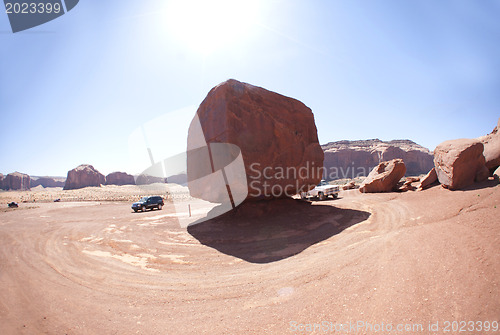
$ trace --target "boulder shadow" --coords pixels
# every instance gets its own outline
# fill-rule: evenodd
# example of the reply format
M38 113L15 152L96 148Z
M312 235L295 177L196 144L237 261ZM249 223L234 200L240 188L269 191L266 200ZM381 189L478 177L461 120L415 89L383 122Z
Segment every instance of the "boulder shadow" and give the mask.
M371 213L350 209L343 209L328 205L313 204L305 201L290 199L281 200L250 202L244 203L232 211L200 223L188 226L187 231L202 244L213 248L222 253L236 257L252 263L269 263L285 259L298 254L314 244L325 240L341 232L347 228L368 219Z
M478 182L464 188L458 191L474 191L487 188L491 188L495 187L499 184L499 180L493 177L490 177L489 179L482 182Z

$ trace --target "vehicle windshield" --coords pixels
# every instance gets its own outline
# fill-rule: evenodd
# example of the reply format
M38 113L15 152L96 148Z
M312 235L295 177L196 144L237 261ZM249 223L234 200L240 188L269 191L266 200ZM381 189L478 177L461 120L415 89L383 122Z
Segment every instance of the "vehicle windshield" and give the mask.
M144 197L140 199L140 202L147 202L148 198L149 197Z
M321 182L316 186L324 186L329 184L325 181L325 180L321 180Z

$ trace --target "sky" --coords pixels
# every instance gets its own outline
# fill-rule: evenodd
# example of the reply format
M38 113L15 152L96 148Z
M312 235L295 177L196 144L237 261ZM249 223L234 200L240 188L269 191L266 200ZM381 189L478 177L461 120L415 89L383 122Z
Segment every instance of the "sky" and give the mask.
M50 22L22 32L12 33L7 15L0 11L0 172L4 174L17 171L37 176L65 176L67 171L83 163L91 164L104 174L116 171L139 173L149 165L143 144L155 147L155 159L163 159L186 146L181 134L210 89L231 77L299 100L311 108L314 114L320 143L349 139L410 139L432 150L442 141L458 138L475 138L491 132L500 116L500 1L440 0L351 0L347 1L293 0L195 0L173 1L148 0L134 1L113 0L101 1L81 0L73 10Z

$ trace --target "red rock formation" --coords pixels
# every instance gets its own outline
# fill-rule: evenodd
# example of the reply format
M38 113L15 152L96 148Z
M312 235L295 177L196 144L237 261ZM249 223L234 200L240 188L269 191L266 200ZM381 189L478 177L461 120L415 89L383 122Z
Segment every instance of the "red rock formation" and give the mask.
M154 176L146 174L140 174L135 181L136 185L147 185L157 183L166 183L165 178L161 177Z
M483 154L485 158L485 165L490 171L494 171L500 164L500 131L499 133L500 125L500 118L497 125L490 134L482 137L478 138L484 145L484 149Z
M350 182L342 186L342 190L348 190L355 189L356 187L356 185L354 181L350 181Z
M365 179L358 190L363 193L390 192L396 188L401 178L405 175L406 169L405 164L402 159L396 159L386 162L382 162L372 170L366 179Z
M112 172L106 176L106 180L105 184L108 185L135 185L135 181L133 176L124 172Z
M16 172L8 174L3 180L2 183L2 189L7 190L30 190L30 177L29 175L17 172Z
M0 173L0 189L4 190L2 189L4 189L3 187L4 175Z
M40 185L45 188L50 187L64 187L65 183L65 181L57 180L53 178L49 177L31 177L31 188L36 187Z
M484 146L480 141L473 139L458 139L443 142L437 146L434 152L434 162L437 175L439 181L443 186L452 190L462 189L472 184L476 181L479 182L484 180L488 177L489 172L485 165L485 159L483 155Z
M434 184L437 184L438 182L437 174L435 168L432 168L426 176L422 178L418 187L419 192L420 191L428 188Z
M412 181L406 181L397 189L399 192L403 192L412 191L416 189L416 187L414 186Z
M427 173L433 166L433 157L429 150L409 140L395 140L386 142L376 139L371 140L347 141L332 142L321 146L325 153L324 165L328 174L323 179L330 180L349 178L353 179L359 176L367 176L371 170L381 162L396 159L403 159L407 168L406 175L418 175Z
M91 186L100 186L105 183L105 177L97 170L91 165L83 164L79 166L69 171L68 170L67 178L65 183L64 190L78 189Z
M247 178L248 192L247 199L269 199L298 193L300 189L309 190L321 180L321 172L323 164L323 153L318 142L317 132L312 111L300 101L245 83L234 80L229 80L213 88L201 104L197 112L206 143L228 143L236 145L241 149ZM188 150L198 147L197 140L192 132L194 126L192 123L188 139ZM190 160L188 155L188 177L197 173L197 163ZM190 187L191 195L208 194L210 185L205 185L204 189L194 190Z

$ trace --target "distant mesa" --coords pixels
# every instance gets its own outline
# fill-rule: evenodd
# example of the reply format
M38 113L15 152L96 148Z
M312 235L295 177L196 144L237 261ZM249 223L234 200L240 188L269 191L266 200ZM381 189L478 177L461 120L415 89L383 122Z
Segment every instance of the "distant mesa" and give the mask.
M369 140L343 141L331 142L321 146L324 152L324 165L327 175L322 179L330 180L350 178L352 179L359 176L367 176L371 170L381 162L388 161L395 159L402 159L406 167L406 175L410 176L414 176L428 173L434 166L432 153L426 148L417 144L410 140L402 140L382 141L378 139L371 139Z
M97 187L105 184L105 176L102 174L91 165L87 164L82 164L68 172L66 180L64 187L64 190L78 189L91 186Z
M108 185L119 185L117 186L126 185L135 185L135 180L133 175L128 174L124 172L113 172L109 174L108 174L105 179L105 184Z
M6 176L0 175L0 188L4 190L30 190L30 176L19 172L13 172L15 173L10 173Z
M61 180L56 180L55 178L51 177L37 177L31 176L31 184L30 182L31 188L32 188L36 187L41 185L41 186L45 188L52 187L64 187L65 183L65 181Z
M138 185L147 185L157 183L166 183L166 178L154 176L152 175L143 174L139 174L141 175L138 175L135 181L135 184Z
M188 180L187 179L187 174L183 173L175 175L174 175L167 177L167 182L169 183L173 183L181 185L187 185Z

